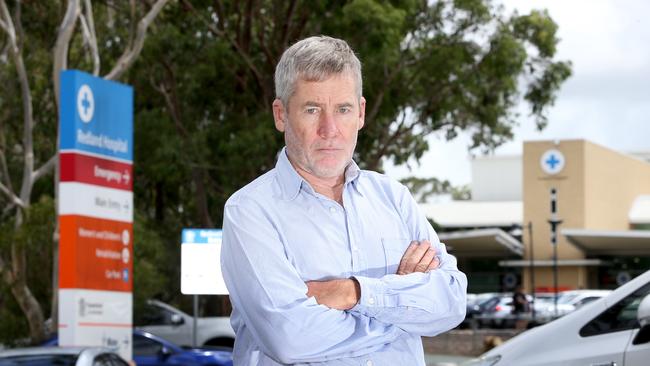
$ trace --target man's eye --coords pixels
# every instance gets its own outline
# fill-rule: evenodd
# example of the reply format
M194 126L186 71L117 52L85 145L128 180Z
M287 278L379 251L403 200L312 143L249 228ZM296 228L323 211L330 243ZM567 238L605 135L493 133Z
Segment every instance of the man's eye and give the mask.
M340 108L339 109L339 113L344 114L350 112L351 108L349 107L342 107Z
M314 108L308 108L305 110L307 114L316 114L318 112L318 108L312 107Z

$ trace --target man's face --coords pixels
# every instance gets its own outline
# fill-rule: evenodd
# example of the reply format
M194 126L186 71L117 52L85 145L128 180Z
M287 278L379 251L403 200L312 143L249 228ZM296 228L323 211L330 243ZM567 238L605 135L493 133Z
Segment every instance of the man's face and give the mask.
M365 99L357 97L355 80L349 71L331 76L323 81L313 81L297 80L294 94L290 97L288 109L277 98L273 104L274 116L276 128L285 134L288 155L292 163L302 170L319 178L332 178L342 176L351 159L356 145L358 130L364 125L365 107Z

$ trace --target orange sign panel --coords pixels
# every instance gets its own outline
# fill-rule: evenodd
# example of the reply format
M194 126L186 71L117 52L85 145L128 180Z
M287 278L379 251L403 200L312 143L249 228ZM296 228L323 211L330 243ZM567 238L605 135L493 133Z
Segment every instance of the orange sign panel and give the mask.
M60 247L59 288L72 288L117 291L131 292L133 279L133 264L132 224L122 222L75 215L64 215L59 217L60 227Z

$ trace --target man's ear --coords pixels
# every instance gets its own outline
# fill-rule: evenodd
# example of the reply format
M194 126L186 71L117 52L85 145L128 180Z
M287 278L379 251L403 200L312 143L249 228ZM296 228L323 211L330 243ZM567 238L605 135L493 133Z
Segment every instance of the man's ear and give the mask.
M358 115L359 121L358 130L359 130L364 126L365 122L365 115L366 101L364 97L361 97L359 101L359 117Z
M285 125L287 118L287 112L285 107L280 99L275 99L272 105L274 120L276 129L281 132L285 132Z

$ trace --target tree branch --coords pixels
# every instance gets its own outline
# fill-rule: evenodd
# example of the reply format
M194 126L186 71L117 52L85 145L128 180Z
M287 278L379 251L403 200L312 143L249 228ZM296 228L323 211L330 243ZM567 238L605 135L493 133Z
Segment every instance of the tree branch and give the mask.
M91 58L93 63L93 75L99 75L100 67L100 61L95 30L92 10L92 6L89 0L85 0L84 5L85 11L85 15L83 14L80 15L80 20L82 31L83 36L86 41L91 54Z
M4 184L0 182L0 191L7 195L11 201L12 203L24 208L25 206L23 201L7 188Z
M35 171L32 174L32 181L35 182L43 176L51 172L54 167L55 167L58 160L58 154L54 154L48 161Z
M27 73L21 51L18 47L14 24L5 1L0 1L0 10L7 26L10 46L9 51L15 65L16 71L20 86L23 109L23 178L20 195L21 201L28 201L32 186L31 175L33 168L34 159L33 148L33 137L32 133L33 127L33 111L31 91Z
M271 93L269 92L268 88L264 82L262 75L253 62L250 56L237 41L228 36L226 32L219 29L212 23L201 16L188 0L183 0L183 2L189 9L203 20L210 32L219 37L221 37L228 41L242 58L250 70L263 93L263 100L268 101L270 100ZM267 104L270 105L270 102Z
M63 20L60 26L54 49L53 60L53 77L55 96L57 107L59 107L60 102L60 72L67 69L67 63L68 49L77 18L80 12L80 6L78 0L69 0L66 12Z
M5 183L9 190L13 192L13 189L10 175L8 169L8 167L5 156L4 151L5 146L4 145L2 141L2 131L0 131L0 143L4 146L0 146L0 167L1 171L0 171L2 178L4 178Z
M0 10L1 14L0 21L0 25L7 34L9 38L9 42L10 46L16 45L16 37L15 30L12 19L5 1L1 0L0 3Z
M168 0L158 0L152 7L147 15L141 19L138 25L135 39L132 46L126 49L109 74L107 74L104 78L109 80L113 80L117 79L131 66L142 50L148 27L160 12Z
M0 28L6 32L7 33L9 33L8 27L6 23L0 18Z

